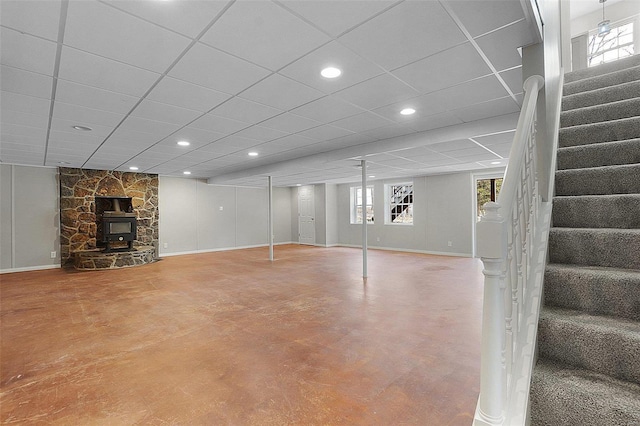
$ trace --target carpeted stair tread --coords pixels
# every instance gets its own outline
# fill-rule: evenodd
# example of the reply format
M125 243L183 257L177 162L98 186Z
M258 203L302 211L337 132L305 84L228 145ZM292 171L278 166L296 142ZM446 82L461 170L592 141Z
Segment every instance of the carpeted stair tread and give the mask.
M577 169L559 170L556 173L556 194L561 196L570 195L595 195L618 194L640 193L640 164L630 164L626 165L618 165Z
M559 147L561 148L573 146L625 140L640 138L640 116L623 119L587 124L565 128L561 128L559 134Z
M570 83L575 81L606 74L628 68L640 65L640 55L635 55L630 57L621 59L616 61L603 64L567 73L565 75L564 79L565 83Z
M562 111L568 111L581 108L628 99L640 97L640 80L620 84L614 86L597 89L572 95L564 96L562 102Z
M544 306L578 310L594 315L614 316L640 322L640 270L630 270L624 269L555 264L550 264L546 267L544 281Z
M617 380L598 373L540 359L535 366L531 387L531 426L636 426L640 424L640 387L636 384Z
M552 222L554 227L581 228L640 228L640 194L614 194L610 195L554 196L552 214Z
M621 318L592 315L579 311L552 307L546 307L541 310L538 328L538 348L540 357L590 370L622 380L629 381L640 384L640 322Z
M583 228L563 228L555 227L550 230L549 237L549 251L551 263L570 264L588 266L596 266L640 270L640 229Z
M561 120L560 124L561 128L621 119L631 117L640 116L640 98L633 98L614 102L597 105L566 111L561 113Z
M563 170L581 168L599 167L603 166L629 164L640 163L640 138L627 140L608 142L586 145L580 145L558 149L557 156L557 170Z
M640 66L636 66L624 69L605 74L599 75L578 80L569 83L565 83L563 89L563 95L570 95L601 88L633 81L640 79Z

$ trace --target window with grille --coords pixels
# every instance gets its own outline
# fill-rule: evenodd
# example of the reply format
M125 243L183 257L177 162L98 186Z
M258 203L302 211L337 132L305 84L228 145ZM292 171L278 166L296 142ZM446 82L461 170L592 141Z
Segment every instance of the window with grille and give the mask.
M363 209L363 200L362 187L351 187L351 224L362 224L363 216L363 210L366 212L366 217L367 223L374 223L374 216L373 199L374 191L373 186L367 186L366 191L366 207Z
M617 60L634 54L635 49L634 44L634 22L628 22L612 27L608 34L602 36L598 35L597 30L594 30L589 33L588 50L588 66L590 67Z
M386 197L386 204L385 223L390 224L413 224L413 201L414 195L412 183L402 183L398 184L394 184L386 185L385 189Z

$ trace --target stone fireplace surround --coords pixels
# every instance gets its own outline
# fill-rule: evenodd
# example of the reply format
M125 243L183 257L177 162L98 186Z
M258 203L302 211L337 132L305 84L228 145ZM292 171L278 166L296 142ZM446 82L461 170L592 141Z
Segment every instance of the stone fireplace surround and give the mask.
M133 208L137 218L137 245L154 247L157 257L158 249L158 176L153 174L71 168L59 167L61 224L60 247L61 259L63 266L73 265L75 252L96 249L96 223L95 196L131 197Z

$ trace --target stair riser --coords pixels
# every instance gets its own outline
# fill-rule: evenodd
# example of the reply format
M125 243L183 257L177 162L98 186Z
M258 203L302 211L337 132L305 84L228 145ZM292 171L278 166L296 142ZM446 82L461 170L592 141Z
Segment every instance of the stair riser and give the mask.
M626 269L640 269L640 230L621 230L552 228L549 235L549 250L551 263L591 266L599 266Z
M558 197L554 199L552 214L553 226L572 228L615 228L640 229L640 195L635 194L626 196L596 196L574 197Z
M640 79L640 66L635 67L587 79L586 79L564 84L563 95L565 96L598 89L605 87L636 81Z
M619 85L581 93L564 97L562 101L562 111L569 111L574 109L581 108L640 97L640 81L636 81Z
M565 83L569 83L580 80L615 72L624 69L640 65L640 55L636 55L631 57L608 63L572 72L565 75Z
M550 320L541 316L538 328L538 345L540 357L587 369L619 379L640 384L640 335L617 333L610 333L608 329L587 328L575 323L567 321Z
M564 112L561 115L561 128L586 124L597 123L607 121L640 116L640 98L635 98L626 100L600 105Z
M562 196L575 195L591 195L624 194L640 193L640 164L635 164L631 165L626 165L607 167L567 170L556 171L556 184L555 182L556 195Z
M608 274L590 269L555 269L551 267L546 270L544 280L544 305L549 306L582 311L592 315L600 315L615 316L632 320L640 321L640 273L629 272L625 274L621 272Z
M640 117L634 117L625 119L572 127L560 129L559 136L559 148L607 142L627 140L640 138Z
M599 167L613 165L631 164L640 163L640 139L634 139L629 141L612 142L564 148L559 149L557 155L557 169L562 170L582 168Z

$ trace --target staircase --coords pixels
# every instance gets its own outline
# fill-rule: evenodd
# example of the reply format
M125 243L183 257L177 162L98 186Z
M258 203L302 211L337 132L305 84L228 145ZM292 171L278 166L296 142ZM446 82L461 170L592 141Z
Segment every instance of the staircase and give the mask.
M549 262L544 279L544 306L540 314L538 329L538 360L534 370L530 393L531 425L640 426L640 55L566 75L563 97L552 222L549 238Z

